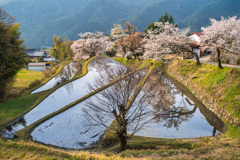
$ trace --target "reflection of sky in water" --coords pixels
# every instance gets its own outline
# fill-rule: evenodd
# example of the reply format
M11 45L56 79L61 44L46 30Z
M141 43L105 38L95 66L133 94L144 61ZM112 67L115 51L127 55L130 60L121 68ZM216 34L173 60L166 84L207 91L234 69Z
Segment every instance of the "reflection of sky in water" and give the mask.
M86 121L82 108L86 107L86 101L83 101L75 106L60 114L48 120L42 124L37 127L31 134L34 140L47 144L49 144L61 147L70 148L74 148L81 149L89 146L97 142L105 132L106 128L102 126L94 127L90 127ZM108 127L114 119L113 117L108 117L104 116L103 121ZM96 95L98 98L102 98L100 93L97 94L89 98L87 101L91 100L95 102L97 101ZM107 89L111 90L112 85ZM143 72L146 73L141 75L144 76L147 72ZM58 133L61 132L61 134Z
M90 92L88 88L87 84L93 84L94 82L94 77L98 76L99 71L101 71L100 68L102 68L109 67L107 68L117 67L119 64L115 61L111 59L103 58L97 58L95 59L89 63L88 68L88 72L85 76L67 84L59 88L52 93L33 109L29 112L23 116L24 119L26 123L26 126L28 126L40 119L60 109L69 104L86 95ZM19 130L24 128L25 126L20 123L16 123L11 126L12 130L11 131L7 130L5 132L4 137L11 138L13 138L14 133Z
M159 111L156 110L152 107L153 112L157 112L157 114L154 114L155 118L152 122L145 125L142 129L138 131L135 135L151 137L168 138L191 138L205 136L212 136L214 127L210 125L204 116L199 110L198 108L195 108L197 110L194 110L195 106L193 102L182 93L178 91L178 89L172 84L168 82L168 84L166 83L162 84L158 82L158 85L165 85L163 84L170 86L168 87L173 89L167 93L171 94L174 99L174 103L173 103L169 106L161 106ZM194 112L194 113L183 115L178 116L176 112L180 110L180 108L184 108L183 109L182 113L190 112L190 111ZM173 118L169 116L163 116L162 117L163 113L172 113L175 117ZM129 126L129 133L130 133L134 132L133 131ZM166 107L166 110L161 109L161 107ZM153 114L149 119L153 118ZM165 75L163 79L167 78L165 77Z
M72 108L56 116L45 122L39 126L32 132L32 136L34 140L44 143L66 148L76 148L80 149L88 147L98 141L104 133L105 129L104 127L93 127L89 128L86 124L86 120L83 115L84 115L82 108L86 106L85 101ZM180 122L177 130L174 126L168 128L164 126L165 121L161 119L161 123L155 122L149 123L142 129L138 131L136 135L151 137L178 138L185 138L205 136L211 136L213 131L213 127L207 122L205 118L200 112L198 108L193 105L194 103L183 94L178 91L174 86L174 85L170 83L169 86L173 89L168 91L174 95L174 103L170 106L182 107L186 109L181 112L194 112L193 114L189 114L185 121L184 118L181 123ZM103 116L103 120L108 127L114 118L110 117ZM94 101L98 101L94 96L88 99ZM148 109L154 110L150 105ZM129 111L129 116L134 108ZM145 92L141 91L140 95ZM101 96L101 93L96 95ZM175 107L170 107L171 110ZM147 117L150 119L151 117ZM165 119L166 121L169 119ZM58 133L61 132L61 134Z
M206 120L204 116L200 113L199 109L198 109L192 114L192 118L191 116L188 121L182 122L179 124L178 128L175 128L173 124L170 128L168 128L164 126L165 122L164 120L161 122L153 122L148 124L141 130L136 133L136 135L151 137L171 138L189 138L205 136L211 136L213 131L213 126L210 125ZM176 95L176 104L175 102L176 106L180 100L181 102L181 98L180 95ZM189 110L193 110L194 106L188 106Z
M75 148L80 149L90 145L94 143L99 140L102 135L104 134L105 128L103 127L93 127L85 126L84 121L87 121L83 117L82 107L85 107L85 103L83 102L56 116L45 122L36 128L31 134L34 140L47 144L49 144L61 147L70 148ZM109 121L109 126L111 123L111 121Z
M64 66L62 70L54 77L45 84L32 92L31 94L37 93L43 91L47 90L52 88L58 84L63 82L64 81L72 79L72 78L75 74L80 68L76 68L81 66L77 65L77 64L81 62L72 62L68 64Z

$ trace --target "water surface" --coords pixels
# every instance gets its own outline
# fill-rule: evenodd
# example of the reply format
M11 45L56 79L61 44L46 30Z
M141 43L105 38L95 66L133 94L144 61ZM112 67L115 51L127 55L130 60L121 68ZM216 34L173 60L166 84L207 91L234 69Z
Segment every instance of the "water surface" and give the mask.
M57 89L33 109L22 117L21 120L10 125L5 127L5 131L4 132L3 137L8 138L14 138L14 134L25 127L30 125L42 118L60 109L69 104L90 93L91 92L88 87L88 83L94 85L95 81L93 80L100 75L98 74L106 70L114 70L114 68L122 66L118 63L112 59L104 57L98 57L94 59L88 64L88 73L84 76ZM101 85L105 85L104 83Z
M141 136L163 138L193 138L207 136L214 136L222 132L226 129L226 125L215 115L199 102L197 101L193 102L187 95L182 92L174 85L172 83L164 73L165 72L153 72L145 86L143 88L140 94L144 94L144 90L149 87L150 84L155 85L156 94L151 98L152 101L149 106L152 110L152 114L147 118L151 119L151 122L147 124L140 130L135 134ZM129 133L133 132L130 125L129 127Z
M226 127L224 123L220 119L198 102L193 102L190 97L181 92L177 87L173 85L166 75L162 72L153 72L137 98L136 99L134 105L138 104L138 101L141 101L142 95L146 94L153 85L153 96L149 99L147 99L146 115L141 116L142 120L139 124L137 118L132 124L128 126L128 133L136 132L134 129L137 123L139 125L148 122L143 128L137 131L135 135L150 137L165 138L190 138L206 136L214 136L224 131ZM86 118L82 109L89 105L88 101L91 101L97 104L103 103L104 97L101 98L101 92L82 102L70 109L48 120L37 127L31 134L34 140L43 143L66 148L83 149L92 146L96 143L101 140L106 130L105 126L99 125L91 125ZM103 111L99 110L103 123L108 127L114 119L114 116L103 115L107 106L102 106ZM126 116L127 119L133 119L132 114L136 108L132 107ZM93 110L92 115L97 115ZM113 88L109 87L109 91ZM146 74L145 70L143 75Z
M31 135L35 141L60 147L76 149L80 149L87 148L94 145L96 143L102 138L105 133L106 128L103 126L97 126L99 127L89 125L87 122L84 111L82 109L88 105L90 101L97 102L100 98L102 101L105 97L102 96L102 92L107 93L105 90L111 91L115 86L111 86L107 88L99 93L82 102L62 113L46 121L35 128ZM105 125L109 126L115 118L112 116L105 116L104 113L100 115L104 116L103 120ZM147 70L141 70L140 73L135 73L134 76L141 76L139 79L143 78L147 72ZM119 82L113 85L118 85ZM61 132L61 134L58 133ZM123 83L125 82L120 82Z
M52 88L57 85L73 78L74 75L81 70L82 64L81 66L81 62L71 62L69 63L63 67L59 73L42 86L35 90L30 94L32 94L44 91Z

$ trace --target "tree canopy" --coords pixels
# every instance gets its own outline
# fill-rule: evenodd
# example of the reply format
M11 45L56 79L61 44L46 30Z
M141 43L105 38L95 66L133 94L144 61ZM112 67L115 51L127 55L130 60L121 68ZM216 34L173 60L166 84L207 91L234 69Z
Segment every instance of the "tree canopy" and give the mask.
M234 17L226 18L222 17L220 21L218 21L214 19L210 19L211 21L211 26L205 27L207 28L202 27L203 34L201 37L201 47L203 51L205 49L203 48L208 48L212 50L213 51L217 51L218 66L220 70L222 68L221 61L221 50L225 50L229 53L236 54L240 54L235 52L232 46L233 41L239 36L240 36L240 19L238 19L235 15Z
M72 53L73 55L71 48L71 46L72 42L66 38L65 37L64 43L59 35L58 37L54 35L53 36L54 45L50 52L50 55L54 56L53 57L61 62L64 61L73 59L72 58Z
M137 28L129 22L126 22L125 25L126 29L124 30L122 26L118 24L114 24L114 28L111 31L111 37L112 41L108 50L114 50L118 51L123 54L123 56L127 57L131 57L133 56L136 58L138 58L139 54L143 52L142 43L142 33L140 32L135 32L135 28Z
M84 33L80 33L79 36L83 39L80 39L76 41L71 45L71 49L73 50L73 58L76 59L83 59L84 56L90 57L90 58L95 56L98 55L102 54L103 51L105 51L109 44L110 43L109 40L108 36L103 35L103 33L101 32L97 32L93 33L91 32L88 32Z
M178 25L174 23L174 21L173 17L166 12L164 16L163 14L160 18L159 16L159 21L157 22L162 22L164 25L167 21L169 24L173 24L176 28ZM158 26L154 25L154 22L152 23L151 24L147 26L146 30L144 30L145 34L146 32L147 34L149 29L154 30L158 28Z
M20 24L13 24L14 22L14 18L7 13L2 9L0 7L0 100L3 98L6 92L6 88L7 84L13 81L14 77L20 69L24 67L25 63L26 53L22 51L26 50L25 49L22 44L23 44L24 40L20 39L21 32L19 31L20 27Z

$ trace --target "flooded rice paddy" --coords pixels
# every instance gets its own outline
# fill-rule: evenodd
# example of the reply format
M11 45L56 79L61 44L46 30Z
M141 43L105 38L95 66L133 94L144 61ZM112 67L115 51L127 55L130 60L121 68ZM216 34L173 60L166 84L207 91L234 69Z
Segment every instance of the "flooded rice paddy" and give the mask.
M59 84L64 82L65 81L72 79L75 74L80 71L82 66L81 63L82 62L71 62L69 63L63 67L59 73L42 86L38 88L31 93L32 94L44 91L50 89Z
M152 98L152 101L150 105L152 109L151 121L145 125L142 129L138 131L135 135L151 137L166 138L193 138L207 136L214 136L221 133L225 131L226 125L215 115L199 102L194 99L194 103L191 99L193 97L189 97L182 92L174 85L172 83L165 74L164 72L160 72L154 71L150 77L147 84L143 87L142 91L144 95L144 89L148 87L152 83L154 84L157 91ZM129 132L132 132L131 127Z
M171 82L163 72L153 72L145 85L139 95L145 95L149 90L150 86L154 86L153 95L149 100L148 106L146 109L150 111L148 115L145 115L145 121L140 122L143 123L150 121L145 124L143 128L137 131L135 135L150 137L165 138L190 138L206 136L214 136L224 131L226 127L224 123L220 119L198 102L194 102L187 96L183 93L175 86ZM91 98L62 113L39 125L31 134L34 140L47 144L60 147L67 148L82 149L90 147L99 142L105 133L106 129L104 126L92 126L85 122L88 120L84 116L82 108L83 108L89 105L86 101L92 101L98 103L102 103L101 92ZM102 121L107 127L111 124L115 117L102 116ZM128 126L128 133L133 133L136 123L141 124L137 121ZM129 119L136 108L132 107L128 112L126 118ZM140 101L137 97L135 101ZM147 71L143 71L144 75ZM62 134L58 134L60 130Z
M12 124L5 127L5 131L4 132L3 137L8 138L14 138L14 136L15 132L20 130L30 125L44 117L54 112L75 101L91 92L88 87L89 84L91 84L95 83L94 78L99 76L99 73L106 70L106 69L110 70L123 65L121 65L115 61L109 58L99 57L97 57L88 64L88 73L84 76L59 88L52 93L45 99L33 109L16 122Z
M93 126L89 125L86 121L87 121L84 113L82 109L88 105L90 101L96 102L100 99L103 100L102 90L101 92L78 104L72 108L48 120L40 125L36 128L34 130L31 135L33 140L44 143L60 147L76 149L80 149L87 148L92 146L102 138L105 133L106 129L104 126ZM103 116L104 125L108 126L111 124L115 117L107 116ZM148 70L141 70L142 74L140 75L142 79ZM104 89L110 91L115 88L112 85L111 87ZM58 132L61 131L61 134Z
M137 131L134 128L139 121L135 121L128 126L128 133L134 132L136 135L149 137L166 138L192 138L206 136L214 136L226 130L226 125L216 116L204 106L192 95L181 90L177 84L172 82L164 72L158 70L154 70L149 77L143 88L135 100L133 107L127 111L126 117L130 119L133 114L136 110L135 104L142 100L143 95L149 92L149 88L152 88L151 92L154 93L148 99L144 99L148 104L146 108L149 112L141 118L144 118L143 124L143 128ZM100 92L86 100L63 112L47 120L38 126L32 131L31 135L34 140L42 143L65 148L80 149L88 148L100 141L106 132L107 127L113 122L115 116L106 116L103 114L100 119L106 125L91 125L84 115L84 111L83 108L91 107L89 101L106 108L103 104L103 99ZM108 84L112 80L106 81L101 80L105 77L99 75L103 71L110 70L106 73L117 76L119 74L113 70L122 66L113 60L106 58L97 58L89 63L87 75L64 86L58 89L49 96L35 108L21 118L18 122L6 127L4 137L13 138L15 132L54 112L89 93L98 87ZM143 78L146 74L146 70L140 70L139 78ZM104 90L112 90L115 87L111 86ZM103 108L101 112L102 113L106 112ZM116 91L113 92L121 92L121 89Z

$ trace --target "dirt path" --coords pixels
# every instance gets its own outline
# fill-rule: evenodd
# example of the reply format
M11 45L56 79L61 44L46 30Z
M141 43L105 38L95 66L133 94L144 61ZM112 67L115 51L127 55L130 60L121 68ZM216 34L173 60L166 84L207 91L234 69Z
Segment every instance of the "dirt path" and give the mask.
M204 63L211 64L216 66L219 65L215 62L210 62L209 58L210 60L210 55L205 55L207 56L200 57L200 63ZM240 68L240 66L238 65L223 64L221 65L224 67L239 68ZM186 59L192 61L196 61L196 59L194 58L192 59Z

